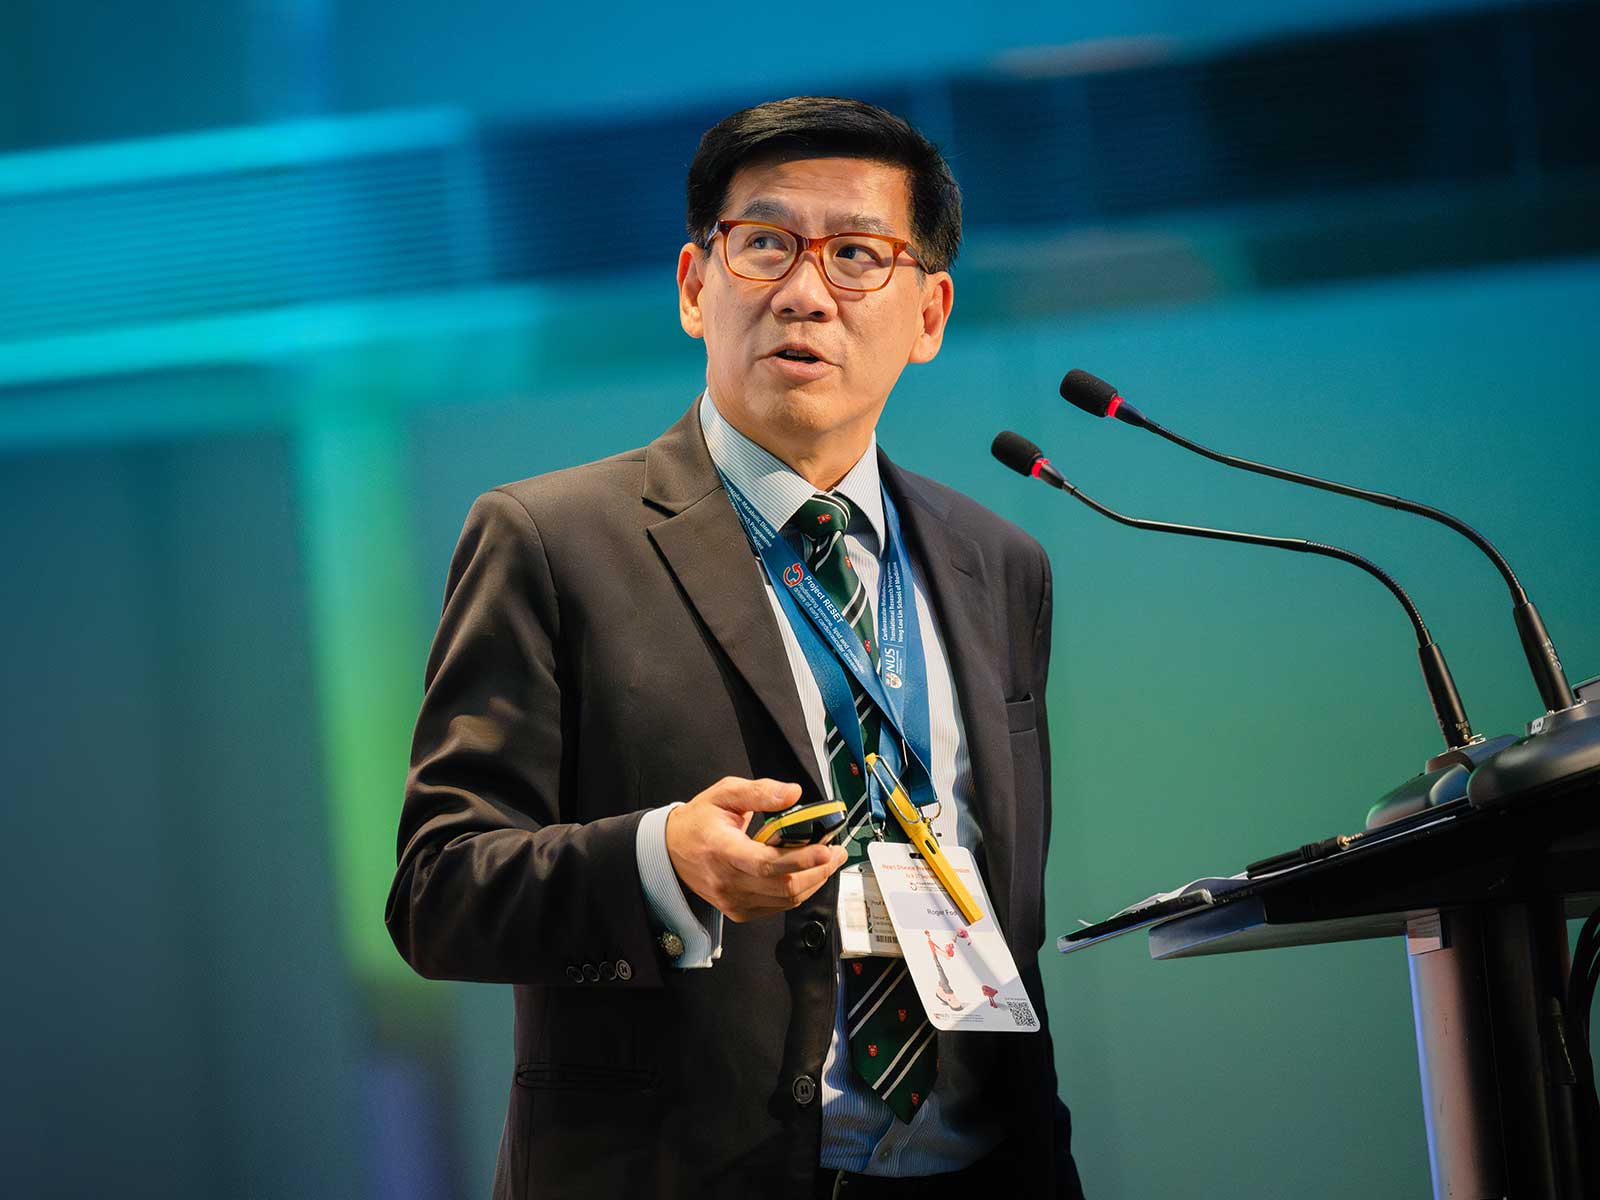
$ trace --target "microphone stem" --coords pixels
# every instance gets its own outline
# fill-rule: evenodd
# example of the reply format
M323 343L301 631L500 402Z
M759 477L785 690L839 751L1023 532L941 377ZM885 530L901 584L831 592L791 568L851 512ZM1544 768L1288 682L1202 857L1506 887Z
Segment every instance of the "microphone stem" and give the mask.
M1395 496L1322 479L1215 451L1172 431L1145 416L1144 427L1179 446L1221 464L1351 497L1365 500L1425 517L1445 525L1466 537L1490 558L1510 589L1514 605L1528 603L1525 592L1508 563L1488 540L1467 524L1439 509Z
M1414 629L1423 676L1442 733L1450 750L1469 744L1474 736L1458 692L1440 648L1433 642L1412 599L1394 579L1370 560L1341 548L1312 541L1193 526L1126 516L1093 499L1053 470L1042 477L1109 519L1133 528L1298 551L1333 558L1355 565L1380 581L1402 604Z
M1510 589L1513 605L1513 615L1521 644L1542 701L1550 712L1571 707L1576 701L1540 616L1506 560L1486 538L1464 522L1439 509L1391 495L1323 479L1215 451L1170 430L1141 414L1140 425L1170 442L1220 464L1378 504L1433 520L1466 537L1490 559Z

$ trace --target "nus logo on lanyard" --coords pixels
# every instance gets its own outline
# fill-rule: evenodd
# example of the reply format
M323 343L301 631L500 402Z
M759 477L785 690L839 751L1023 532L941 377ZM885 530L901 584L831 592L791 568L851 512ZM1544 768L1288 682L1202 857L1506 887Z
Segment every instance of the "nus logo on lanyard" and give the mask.
M901 669L901 654L898 646L890 645L880 645L881 654L880 659L882 670L882 678L887 686L894 689L899 689L903 687L903 680L900 673Z

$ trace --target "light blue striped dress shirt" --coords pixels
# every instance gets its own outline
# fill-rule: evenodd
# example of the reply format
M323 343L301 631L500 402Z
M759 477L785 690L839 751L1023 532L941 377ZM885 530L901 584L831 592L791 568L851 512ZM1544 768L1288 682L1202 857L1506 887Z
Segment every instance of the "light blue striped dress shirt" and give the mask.
M842 976L834 1029L822 1077L822 1167L886 1176L926 1175L958 1170L990 1151L995 1135L956 1130L943 1119L938 1086L908 1124L896 1122L890 1109L859 1078L849 1062ZM972 782L967 745L946 655L918 568L912 563L913 591L924 642L931 723L931 768L936 794L953 809L954 821L942 820L942 834L977 852L981 835L972 818ZM665 843L665 824L671 805L649 811L638 827L636 854L647 901L660 925L681 935L686 947L676 966L686 969L711 967L721 953L722 915L696 896L685 894L673 870ZM712 460L775 528L782 528L816 488L728 423L718 412L708 390L700 406L701 425ZM876 620L880 556L885 526L875 439L835 489L848 498L861 516L845 534L851 560L864 586ZM767 590L799 696L822 780L833 787L824 750L826 711L802 650L769 582Z

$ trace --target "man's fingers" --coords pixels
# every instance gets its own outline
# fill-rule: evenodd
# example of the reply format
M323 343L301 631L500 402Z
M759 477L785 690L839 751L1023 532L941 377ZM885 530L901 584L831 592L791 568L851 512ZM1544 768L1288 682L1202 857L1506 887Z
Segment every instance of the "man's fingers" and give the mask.
M831 860L822 865L769 879L752 881L741 898L741 916L773 915L793 908L807 899L818 890L837 869L838 864Z
M844 852L842 847L830 845L810 845L787 850L778 851L775 857L770 858L759 871L762 876L772 878L833 865L837 859L842 866Z
M749 896L785 907L791 907L813 891L844 863L847 857L842 847L810 846L782 852L756 860L753 864L740 863L736 864L745 877L739 888ZM758 851L769 849L757 846Z
M819 865L767 876L741 876L742 880L721 897L720 909L734 921L741 922L780 914L806 902L848 859L843 847L816 847L786 852L785 859L799 861L813 851L821 852Z
M733 866L743 874L759 880L771 880L823 866L835 867L843 862L844 848L826 845L813 845L784 850L760 844L752 839L746 838L743 845L733 847L729 857Z
M800 784L766 779L742 779L727 776L701 793L701 797L731 812L738 813L782 811L799 801L801 794Z
M809 870L798 872L788 877L787 881L790 885L789 893L793 898L795 904L801 903L819 889L836 870L836 865L831 861L826 864Z
M708 787L687 805L673 810L667 821L668 850L680 879L694 892L736 921L780 913L804 901L847 861L845 848L823 844L784 849L759 843L744 832L753 811L783 811L801 800L801 786L770 779L743 779L729 776Z

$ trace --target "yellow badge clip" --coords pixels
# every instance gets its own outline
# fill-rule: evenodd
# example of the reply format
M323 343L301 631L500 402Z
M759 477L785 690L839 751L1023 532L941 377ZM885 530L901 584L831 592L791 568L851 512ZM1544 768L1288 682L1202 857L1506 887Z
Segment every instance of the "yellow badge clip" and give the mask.
M982 911L958 876L949 859L944 855L932 830L910 799L902 784L878 754L868 753L865 764L887 795L887 807L906 834L913 848L925 861L968 925L976 924L983 916Z

